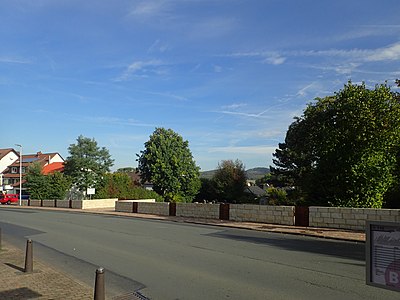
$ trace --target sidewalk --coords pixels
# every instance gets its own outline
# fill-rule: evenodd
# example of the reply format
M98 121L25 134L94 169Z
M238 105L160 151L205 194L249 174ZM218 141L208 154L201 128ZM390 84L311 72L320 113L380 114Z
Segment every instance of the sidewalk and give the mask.
M24 300L29 299L93 299L93 291L94 285L90 287L71 278L67 275L41 263L34 259L34 273L24 273L25 253L8 244L3 242L0 251L0 275L2 279L0 282L0 299ZM365 242L365 233L335 229L291 226L245 222L238 222L207 219L200 219L190 218L116 212L109 209L83 210L40 207L20 207L12 206L21 209L38 209L47 210L68 211L76 213L88 213L161 220L174 222L200 224L232 228L236 228L269 232L300 235L357 242ZM93 284L95 277L95 272L93 275ZM140 299L133 296L131 299Z
M34 259L33 268L33 273L24 273L25 261L25 253L18 249L10 245L3 242L0 251L0 299L24 300L29 299L67 299L76 300L93 299L93 287L89 287L55 270L50 267L43 264Z

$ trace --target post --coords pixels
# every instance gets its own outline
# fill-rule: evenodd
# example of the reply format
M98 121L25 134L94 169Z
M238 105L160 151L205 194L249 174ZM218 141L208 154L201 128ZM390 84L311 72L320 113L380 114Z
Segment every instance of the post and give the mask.
M23 205L22 204L22 152L23 148L21 144L14 144L19 147L20 147L20 153L19 174L19 206Z
M103 267L99 267L96 271L95 285L94 294L94 300L105 300L105 287L104 276L105 276Z
M25 266L24 272L26 273L30 273L33 272L33 257L32 240L28 238L26 248Z
M2 250L2 232L0 227L0 250Z

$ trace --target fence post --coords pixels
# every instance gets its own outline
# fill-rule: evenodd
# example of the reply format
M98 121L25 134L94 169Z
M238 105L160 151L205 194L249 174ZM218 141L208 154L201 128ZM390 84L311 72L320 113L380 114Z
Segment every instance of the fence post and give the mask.
M28 240L27 241L26 248L25 265L24 271L25 273L29 273L33 272L33 257L32 240L30 239Z
M101 268L96 269L95 287L94 292L94 300L105 300L105 287L104 276L105 276L104 272L104 268L100 267Z

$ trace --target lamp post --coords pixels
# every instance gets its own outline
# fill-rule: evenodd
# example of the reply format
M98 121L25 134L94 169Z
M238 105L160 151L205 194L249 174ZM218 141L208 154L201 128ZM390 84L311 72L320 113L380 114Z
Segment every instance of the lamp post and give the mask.
M21 144L14 144L19 147L20 147L20 157L19 162L20 160L19 169L19 173L20 177L19 186L19 206L21 206L22 200L22 150L23 148Z

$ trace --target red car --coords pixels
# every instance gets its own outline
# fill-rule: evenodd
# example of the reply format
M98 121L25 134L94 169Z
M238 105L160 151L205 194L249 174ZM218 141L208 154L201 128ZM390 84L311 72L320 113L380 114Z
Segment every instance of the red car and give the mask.
M0 203L2 204L6 204L17 203L19 200L19 194L1 194L0 192Z

